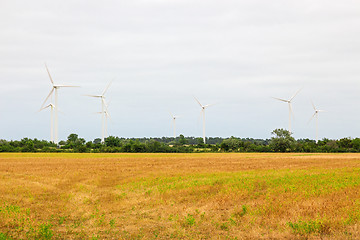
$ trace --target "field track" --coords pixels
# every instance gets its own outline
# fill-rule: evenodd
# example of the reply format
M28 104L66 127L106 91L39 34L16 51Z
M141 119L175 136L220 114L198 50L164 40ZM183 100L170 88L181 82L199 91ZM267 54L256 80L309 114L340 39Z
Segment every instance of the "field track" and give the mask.
M360 239L360 154L298 154L253 153L143 154L99 154L1 153L0 158L0 240L5 239Z

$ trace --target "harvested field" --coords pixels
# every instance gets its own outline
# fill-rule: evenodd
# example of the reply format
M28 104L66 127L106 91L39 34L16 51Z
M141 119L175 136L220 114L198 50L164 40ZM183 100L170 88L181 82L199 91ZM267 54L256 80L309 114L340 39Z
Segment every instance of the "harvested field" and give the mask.
M267 153L235 154L229 153L179 154L36 154L2 153L0 159L0 239L360 239L360 154L275 154Z

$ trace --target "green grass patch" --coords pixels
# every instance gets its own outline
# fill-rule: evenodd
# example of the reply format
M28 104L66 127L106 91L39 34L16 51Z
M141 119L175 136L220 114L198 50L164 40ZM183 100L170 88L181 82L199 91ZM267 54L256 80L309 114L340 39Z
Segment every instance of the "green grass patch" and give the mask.
M316 234L321 235L330 233L329 232L329 226L325 224L323 220L319 220L315 219L317 220L311 220L303 221L301 220L297 222L289 222L288 225L293 231L295 234L304 235Z

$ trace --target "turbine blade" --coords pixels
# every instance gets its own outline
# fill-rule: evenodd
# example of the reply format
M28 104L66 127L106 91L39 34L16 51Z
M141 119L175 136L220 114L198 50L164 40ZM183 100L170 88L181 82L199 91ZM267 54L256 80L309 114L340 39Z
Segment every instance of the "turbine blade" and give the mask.
M303 89L301 87L290 99L289 101L292 101L295 96Z
M105 106L106 108L107 106L107 104L104 97L101 98L101 99Z
M107 103L107 107L109 107L112 101L112 99L110 99Z
M315 112L310 119L309 118L308 125L310 123L317 113Z
M43 108L46 102L50 97L52 94L54 90L54 86L46 98L41 106L41 108Z
M103 96L99 95L82 95L85 96L97 98L101 98Z
M105 108L106 113L108 110L108 106L104 98L103 97L101 98Z
M49 77L51 81L52 85L54 85L54 82L51 76L47 66L45 62L45 66Z
M314 110L316 111L315 105L314 104L312 100L311 102Z
M105 116L109 118L111 121L111 116L109 112L106 111L105 114Z
M216 105L215 103L213 104L209 104L204 106L204 108L205 108Z
M50 107L52 105L50 104L42 108L37 112L39 112L45 109Z
M103 97L107 91L112 83L113 80L111 80L108 84L104 90L102 94Z
M273 98L280 101L287 102L289 101L287 100L274 97L271 98Z
M195 99L202 108L203 106L195 96L194 97Z
M65 113L59 110L58 111L58 112L64 115L65 115Z
M59 88L62 87L79 87L81 86L67 85L54 85L54 86Z

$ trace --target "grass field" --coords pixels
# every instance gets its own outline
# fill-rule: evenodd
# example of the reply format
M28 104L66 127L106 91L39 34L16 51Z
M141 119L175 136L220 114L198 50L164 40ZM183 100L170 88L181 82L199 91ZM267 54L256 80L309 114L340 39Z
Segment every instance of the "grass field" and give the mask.
M5 239L360 239L360 154L224 154L210 153L208 154L0 154L0 240Z

